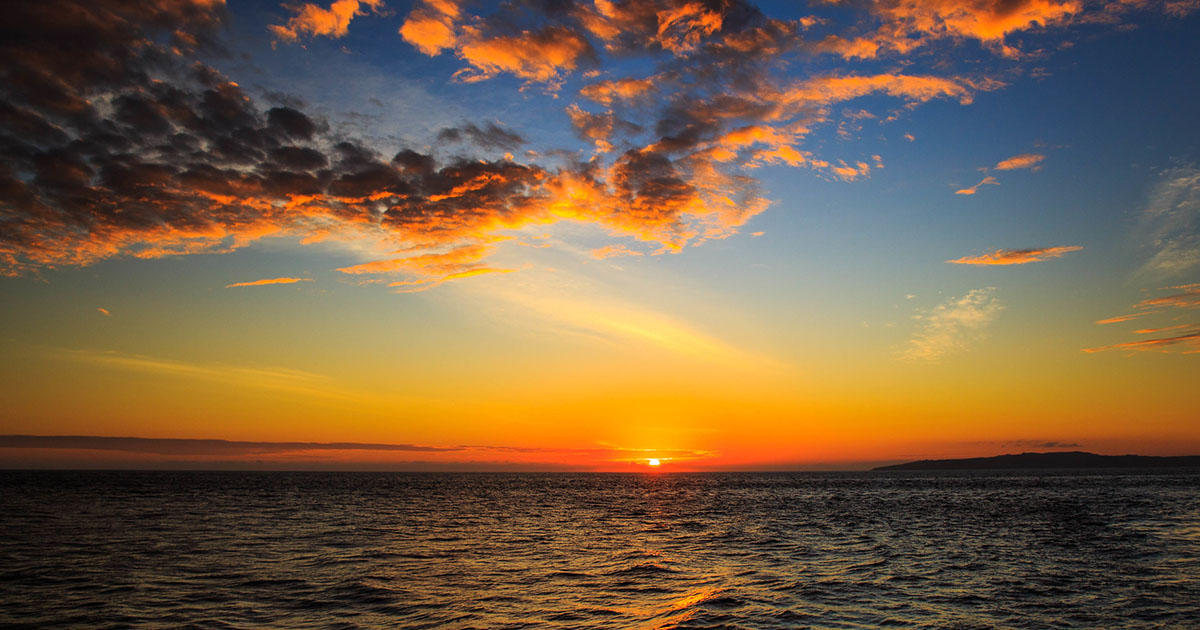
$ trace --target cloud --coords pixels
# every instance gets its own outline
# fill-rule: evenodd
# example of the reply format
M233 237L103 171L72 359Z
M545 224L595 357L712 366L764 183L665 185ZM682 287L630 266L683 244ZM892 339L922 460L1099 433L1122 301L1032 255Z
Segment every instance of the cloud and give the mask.
M999 443L1002 448L1080 448L1084 445L1078 442L1051 441L1041 440L1010 440Z
M101 307L96 309L98 310L97 311L101 313L103 315L107 317L111 317L111 312L106 309Z
M174 5L179 11L166 16L131 14L138 7L114 0L96 2L91 13L70 11L66 0L19 5L14 18L27 26L23 36L6 38L0 48L5 67L23 67L53 85L35 89L15 79L0 87L8 114L0 119L7 136L23 138L21 148L0 153L0 208L6 227L0 234L0 271L12 275L127 256L143 258L233 251L265 237L294 237L305 243L325 241L372 242L378 250L406 252L392 270L431 284L480 274L498 232L566 219L589 222L676 251L688 245L731 235L749 218L767 207L752 178L722 169L713 159L664 146L629 150L604 163L570 161L554 166L462 157L443 161L403 146L387 157L356 138L330 134L327 123L294 107L260 108L247 93L212 69L192 62L186 42L206 41L225 19L217 5ZM468 123L442 132L443 141L465 140L488 149L513 147L524 138L498 125ZM117 60L116 66L62 55L83 33L99 58ZM477 253L448 267L436 253ZM612 119L613 132L633 133L635 128ZM50 18L61 13L85 21L76 24ZM171 37L183 38L170 48L153 43ZM161 33L158 24L173 24L170 34Z
M606 106L610 106L619 101L631 102L651 93L655 90L654 78L624 78L620 79L602 81L583 87L580 91L580 95Z
M928 313L919 316L920 325L903 354L907 360L937 361L952 353L966 349L1001 312L1004 308L995 296L995 288L973 289L961 298L951 298Z
M1132 331L1134 335L1155 334L1178 330L1189 330L1186 333L1157 339L1139 340L1084 349L1085 352L1091 353L1109 350L1123 350L1168 352L1182 349L1186 354L1200 351L1192 348L1200 348L1200 324L1177 324L1143 328ZM1177 313L1177 309L1193 309L1200 308L1200 283L1163 287L1158 291L1171 291L1167 295L1145 298L1132 306L1141 312L1099 320L1097 324L1118 323L1168 313ZM1173 316L1177 321L1181 316Z
M616 117L610 113L603 113L599 114L588 112L573 103L566 110L578 136L585 140L592 142L599 153L606 153L613 150L612 140L617 133L628 133L640 131L640 127Z
M564 73L576 69L583 61L593 57L591 46L587 39L565 27L549 26L535 31L526 31L516 35L493 35L474 27L467 27L458 41L458 55L472 67L457 72L454 77L467 82L486 80L502 73L508 73L531 82L552 83L562 78Z
M59 349L52 351L52 356L60 359L111 368L164 376L205 380L230 385L260 389L278 390L301 395L346 399L351 396L331 385L323 376L309 372L284 368L243 366L220 363L201 363L108 351Z
M1165 288L1161 290L1180 290L1180 292L1168 295L1145 299L1135 304L1135 308L1165 307L1188 308L1200 307L1200 284L1190 284Z
M445 128L438 132L437 139L442 142L454 142L469 141L482 148L491 149L512 150L526 143L524 138L515 132L505 129L494 123L488 123L484 128L468 122L458 127Z
M305 278L298 278L283 277L279 278L263 279L254 281L229 284L224 288L246 287L279 284L289 284L301 282L311 282L313 279Z
M1170 352L1181 348L1185 354L1200 353L1200 326L1196 326L1192 331L1179 335L1169 337L1121 343L1098 347L1084 349L1084 352L1091 353L1114 350Z
M878 48L906 52L944 38L967 38L979 40L1004 56L1017 57L1019 52L1004 43L1006 35L1034 28L1065 24L1085 9L1083 3L1077 0L880 0L869 5L869 10L881 23L877 31L867 38Z
M1112 317L1104 319L1098 320L1094 323L1103 325L1105 324L1118 323L1128 321L1143 316L1145 313L1137 313L1133 314L1130 314Z
M398 31L404 40L411 44L424 54L436 57L442 50L453 48L456 42L455 23L462 13L458 3L451 0L434 0L418 3Z
M637 251L620 244L613 244L591 250L591 256L596 259L603 259L621 256L644 256L643 252Z
M1022 154L1001 161L993 167L997 170L1010 170L1040 168L1039 164L1044 160L1045 156L1038 154Z
M1183 325L1178 325L1155 328L1151 328L1135 330L1132 332L1135 334L1155 334L1168 331L1181 329L1192 328L1196 326L1195 324L1181 324Z
M955 194L962 195L974 195L981 186L990 185L999 185L999 183L994 176L986 176L976 184L970 187L955 191Z
M1083 246L1060 246L1058 247L1011 250L1000 249L989 253L976 256L969 256L945 262L954 264L977 265L1016 265L1042 261L1061 257L1070 252L1082 250Z
M495 273L512 273L515 269L503 269L488 267L477 267L469 269L446 274L436 278L390 282L388 287L402 287L395 290L396 293L410 293L424 291L441 285L447 282L460 279Z
M338 442L272 442L234 441L218 439L189 439L122 437L77 436L0 435L0 448L33 449L71 449L117 451L145 454L189 456L212 456L216 457L273 454L304 451L349 450L428 452L462 451L457 447L440 447L405 444L393 444Z
M0 273L16 275L122 257L145 258L234 251L266 237L353 244L357 251L392 252L364 265L391 266L393 277L363 277L414 288L501 270L487 261L500 234L564 220L591 223L617 238L631 237L665 253L733 235L768 206L753 169L767 166L809 168L827 179L862 180L882 162L869 155L825 157L807 137L850 101L869 96L890 98L906 109L937 99L969 104L978 92L1004 87L984 72L961 77L934 63L930 72L857 72L848 67L796 78L776 70L796 56L824 54L800 32L825 22L776 20L742 0L715 3L663 0L553 4L518 0L489 13L471 14L455 0L421 0L405 18L399 35L428 56L450 51L461 64L455 75L460 81L485 81L505 74L555 92L585 68L588 82L578 94L603 112L568 103L565 116L590 146L583 150L553 147L494 160L469 153L509 151L526 140L516 129L469 122L441 131L440 143L463 142L462 155L446 159L426 150L338 131L294 100L265 105L198 58L214 58L229 15L219 0L181 0L157 3L94 0L83 11L75 0L13 3L0 30L0 67L6 68L0 103ZM978 37L990 42L1029 28L1067 23L1075 13L1072 3L1043 0L1000 4L883 2L869 5L864 20L840 32L845 42L877 35L875 55L908 50L930 38ZM280 40L344 36L353 18L385 10L381 0L339 0L328 5L301 4L273 31ZM1179 267L1188 240L1161 249ZM632 58L647 60L636 76L618 76ZM451 265L438 254L476 252Z
M126 437L79 435L0 435L0 454L10 462L33 463L35 467L72 467L81 464L103 467L118 467L231 468L333 469L432 470L510 470L553 469L586 470L598 467L609 469L613 463L643 462L652 457L667 462L694 462L712 458L718 454L711 450L668 448L634 448L601 443L590 447L525 447L501 445L424 445L399 443L250 441L213 439ZM38 450L46 453L31 458ZM574 462L565 466L562 461Z
M302 35L340 38L347 34L349 25L354 17L366 14L367 8L377 12L383 9L383 0L335 0L328 9L309 3L288 8L296 14L284 25L270 25L269 30L281 40L295 41Z
M1153 187L1134 233L1143 249L1151 253L1140 269L1143 274L1159 277L1170 277L1185 274L1200 265L1200 169L1191 166L1168 169L1162 173L1157 184Z

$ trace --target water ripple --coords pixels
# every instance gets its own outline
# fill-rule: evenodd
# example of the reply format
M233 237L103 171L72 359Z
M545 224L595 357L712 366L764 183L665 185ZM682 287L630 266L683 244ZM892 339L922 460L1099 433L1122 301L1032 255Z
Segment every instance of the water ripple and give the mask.
M1092 628L1149 630L1200 627L1200 472L1147 473L563 475L288 473L142 473L0 472L0 626L104 628L644 628Z

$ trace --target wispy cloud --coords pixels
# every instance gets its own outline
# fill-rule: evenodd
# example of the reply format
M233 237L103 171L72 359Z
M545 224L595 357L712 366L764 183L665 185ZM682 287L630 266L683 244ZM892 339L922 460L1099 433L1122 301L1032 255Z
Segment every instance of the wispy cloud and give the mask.
M292 393L321 397L350 398L351 395L335 387L324 376L307 371L273 367L255 367L216 363L192 362L107 351L55 349L50 354L62 359L111 368L182 378L198 379L251 388L280 390Z
M1082 250L1083 246L1060 246L1058 247L1018 249L1002 249L976 256L968 256L957 259L945 261L948 263L970 265L1018 265L1047 260L1061 257L1070 252Z
M1168 326L1156 328L1149 328L1134 330L1133 334L1155 334L1170 331L1196 327L1198 324L1182 324L1180 325Z
M98 312L107 317L111 317L111 312L105 308L101 307L100 307L96 309Z
M1144 299L1133 306L1137 308L1169 307L1180 308L1191 308L1200 307L1200 284L1181 285L1160 289L1178 291L1168 295Z
M1146 339L1083 349L1089 353L1111 350L1151 351L1168 352L1182 349L1186 353L1194 353L1200 344L1196 337L1200 335L1200 324L1189 323L1140 328L1131 332L1135 334L1144 335L1186 330L1183 334L1154 339ZM1144 298L1132 306L1140 312L1098 320L1096 324L1107 324L1124 322L1157 315L1161 318L1165 313L1179 313L1178 309L1200 309L1200 283L1162 287L1159 291L1170 291L1166 295ZM1183 315L1175 315L1174 318L1177 322Z
M976 194L979 188L986 185L999 185L999 183L994 176L986 176L973 186L955 191L955 194L960 195L972 195Z
M279 277L281 278L262 279L254 281L234 283L226 285L225 288L248 287L269 285L278 284L289 284L303 282L311 282L313 279L303 278Z
M1039 154L1022 154L1001 161L993 167L998 170L1037 169L1046 156Z
M512 273L515 269L507 269L487 267L478 267L466 270L450 273L440 277L431 279L399 281L389 283L389 287L399 287L394 292L401 293L411 293L423 291L433 288L450 281L496 273Z
M1167 170L1163 173L1159 182L1152 190L1134 233L1141 246L1152 253L1140 269L1143 274L1163 278L1176 277L1200 266L1200 168L1186 166Z
M952 298L937 306L929 312L918 316L920 324L903 354L905 359L927 361L937 361L948 355L968 348L996 318L1004 308L996 296L994 286L972 290L960 298Z
M1084 352L1091 353L1114 350L1169 352L1179 349L1183 349L1183 353L1187 354L1200 353L1200 325L1195 325L1192 331L1182 334L1168 337L1121 343L1084 349Z
M1129 321L1143 316L1147 313L1135 313L1123 315L1098 320L1094 323L1103 325L1106 324L1119 323Z

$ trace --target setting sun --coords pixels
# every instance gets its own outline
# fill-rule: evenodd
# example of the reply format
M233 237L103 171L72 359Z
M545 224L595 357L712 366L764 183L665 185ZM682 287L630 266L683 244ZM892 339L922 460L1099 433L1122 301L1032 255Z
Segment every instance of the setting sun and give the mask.
M652 467L656 467L661 465L660 459L656 459L652 458L647 460L647 464Z

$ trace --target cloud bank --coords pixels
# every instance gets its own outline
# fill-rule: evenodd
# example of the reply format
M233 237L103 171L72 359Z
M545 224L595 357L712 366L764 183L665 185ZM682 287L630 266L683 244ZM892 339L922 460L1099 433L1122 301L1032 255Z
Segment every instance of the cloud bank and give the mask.
M469 123L437 132L438 142L461 145L466 155L444 160L409 146L380 152L364 139L330 132L330 123L298 106L266 106L198 57L220 51L221 30L230 19L222 0L125 1L19 0L7 4L0 44L0 274L17 275L123 257L145 258L234 251L266 237L290 237L305 243L368 240L391 257L341 270L409 291L503 270L486 263L504 232L566 220L593 224L619 238L641 240L652 253L666 253L733 235L769 205L752 173L769 166L806 169L827 180L861 181L883 165L880 155L823 156L806 141L814 128L832 121L838 108L863 97L887 100L898 113L936 100L970 104L978 94L1005 86L982 71L960 72L934 63L925 71L904 63L864 70L853 64L866 59L904 60L911 52L975 40L997 56L1021 57L1010 35L1073 24L1089 15L1090 8L1074 1L1030 0L1002 3L892 0L846 6L847 23L820 17L776 20L745 1L626 0L559 4L519 0L480 13L456 0L420 0L404 18L396 41L429 56L452 55L459 65L452 79L468 83L513 76L532 95L565 96L562 107L588 151L539 146L529 159L476 157L525 145L523 135L496 122ZM313 37L344 38L357 23L386 11L382 0L337 0L329 4L288 5L288 19L267 29L279 45L299 45ZM816 59L843 64L821 72L780 73L788 63ZM1002 161L996 168L1029 168L1041 159L1032 153ZM622 75L623 60L637 57L644 72ZM588 80L574 95L563 93L567 80ZM856 104L854 121L879 118Z

